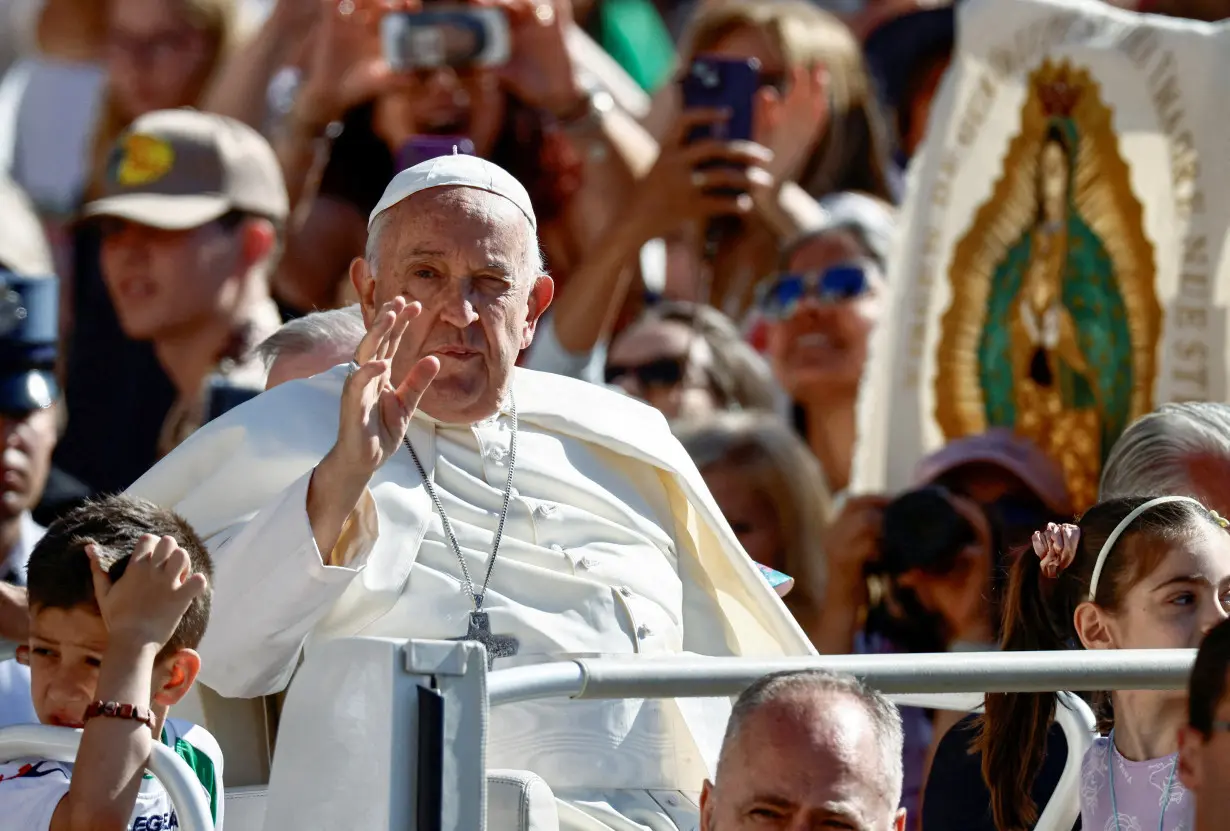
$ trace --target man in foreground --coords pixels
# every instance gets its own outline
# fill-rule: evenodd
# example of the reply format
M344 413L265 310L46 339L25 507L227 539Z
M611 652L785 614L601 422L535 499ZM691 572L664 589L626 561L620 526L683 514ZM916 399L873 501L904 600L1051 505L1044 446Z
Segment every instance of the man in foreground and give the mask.
M902 787L902 727L897 708L883 696L850 677L814 670L771 673L750 686L736 702L725 734L716 780L706 783L701 798L701 831L737 831L741 829L851 828L861 831L904 831L907 812L898 808Z
M1196 798L1194 831L1219 831L1225 828L1230 814L1230 698L1226 694L1230 677L1230 622L1223 622L1211 630L1201 643L1190 679L1188 725L1179 733L1179 777L1183 784Z
M626 397L574 380L513 368L553 295L540 258L535 216L526 190L504 170L473 156L433 159L397 174L370 219L367 257L352 263L351 274L368 330L354 365L280 385L208 426L134 485L132 491L179 510L203 533L215 554L215 622L202 646L206 684L225 696L251 697L283 689L307 643L351 635L478 640L497 669L573 656L781 655L810 653L810 645L721 518L697 471L658 413ZM532 770L561 798L561 828L587 831L629 827L629 816L654 815L659 827L693 827L698 793L730 708L727 701L617 701L524 702L493 711L488 736L487 767ZM324 821L273 793L266 817L269 827L304 827Z

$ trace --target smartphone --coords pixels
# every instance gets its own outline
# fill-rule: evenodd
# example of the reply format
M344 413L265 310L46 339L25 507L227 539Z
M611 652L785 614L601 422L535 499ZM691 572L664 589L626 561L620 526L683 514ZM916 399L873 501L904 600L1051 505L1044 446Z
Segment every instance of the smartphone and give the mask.
M689 143L708 138L726 141L735 140L751 140L753 132L753 115L755 96L761 85L761 64L756 58L728 58L701 55L693 62L681 83L684 109L726 109L731 115L727 121L695 128L688 138Z
M392 69L401 72L442 67L469 67L498 66L507 62L511 54L511 37L508 19L503 10L462 5L433 5L418 12L399 12L386 14L381 20L380 31L383 54Z
M453 154L476 155L475 146L469 138L462 136L417 135L411 138L402 146L397 155L397 168L399 172L431 159Z

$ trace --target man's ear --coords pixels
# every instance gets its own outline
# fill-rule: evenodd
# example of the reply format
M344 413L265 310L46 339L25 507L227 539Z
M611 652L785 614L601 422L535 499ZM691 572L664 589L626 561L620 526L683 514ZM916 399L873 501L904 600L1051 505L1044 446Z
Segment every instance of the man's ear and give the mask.
M526 322L523 331L521 349L527 349L532 342L537 323L552 301L554 294L554 284L552 278L546 275L541 275L536 278L529 295Z
M1202 781L1202 758L1204 738L1196 729L1188 725L1184 725L1178 732L1178 777L1185 788L1198 796Z
M907 809L903 808L899 808L894 818L892 828L896 831L905 831L907 826L906 822L907 818Z
M707 778L704 782L700 798L700 822L699 831L714 831L715 825L713 821L714 805L713 792L714 786Z
M1076 609L1074 615L1074 627L1077 634L1086 649L1112 649L1117 647L1116 640L1113 630L1113 622L1106 611L1092 602L1082 602Z
M153 697L153 702L168 708L178 703L192 687L199 673L201 662L198 653L191 649L184 648L173 653L162 660L155 671Z
M375 303L375 275L368 262L363 257L357 257L350 262L349 273L350 281L358 297L365 325L370 326L373 317L377 310Z
M18 664L29 667L30 663L30 649L28 645L22 645L17 647L15 654L15 658Z

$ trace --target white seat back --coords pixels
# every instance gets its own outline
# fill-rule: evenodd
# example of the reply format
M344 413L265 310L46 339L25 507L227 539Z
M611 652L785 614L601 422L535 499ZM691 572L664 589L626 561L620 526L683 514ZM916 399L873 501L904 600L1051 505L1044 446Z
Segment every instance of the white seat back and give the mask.
M213 823L208 801L196 775L174 751L159 742L153 742L147 768L163 786L174 809L180 827L186 831L213 831ZM16 725L0 729L0 763L26 757L34 757L69 763L75 761L82 734L82 730L41 725Z
M1096 718L1084 700L1070 692L1056 693L1058 699L1055 719L1063 731L1067 750L1064 768L1058 783L1034 827L1034 831L1071 831L1080 815L1080 781L1082 762L1096 735ZM891 695L891 699L900 706L905 706L973 712L981 709L985 697L981 694L939 694Z
M225 831L263 831L265 812L268 789L263 786L254 786L232 787L227 786L225 793Z
M526 771L506 770L491 770L487 772L488 794L487 831L559 831L559 819L554 795L547 783L535 774Z

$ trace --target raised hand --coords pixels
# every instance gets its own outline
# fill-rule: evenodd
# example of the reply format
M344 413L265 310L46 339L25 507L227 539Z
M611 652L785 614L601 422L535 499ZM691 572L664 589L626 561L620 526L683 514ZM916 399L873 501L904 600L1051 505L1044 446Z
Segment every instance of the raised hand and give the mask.
M509 19L512 48L509 63L500 69L500 76L505 85L525 104L562 116L574 113L582 95L571 56L566 46L566 35L573 18L571 0L473 0L474 5L504 9Z
M644 231L651 236L670 233L685 221L748 213L753 207L751 191L769 186L772 180L766 168L773 160L772 153L761 145L745 141L702 140L688 145L687 137L695 128L718 123L728 118L729 114L721 110L706 109L685 111L681 113L670 135L662 143L657 161L640 183L629 214L645 225Z
M173 537L145 535L138 541L120 577L113 582L100 563L98 545L91 544L85 549L90 562L97 602L111 641L140 645L165 645L174 633L191 602L207 589L206 575L192 573L190 558Z
M349 478L366 480L398 450L421 398L441 367L438 359L431 355L420 359L402 379L392 378L393 362L408 325L423 310L419 303L408 303L399 296L386 304L371 322L367 333L356 351L355 360L357 368L348 378L343 386L338 436L331 454Z
M318 20L312 36L302 84L297 96L295 111L302 121L320 125L342 118L348 110L411 81L405 76L393 71L383 56L379 35L379 23L382 16L391 11L415 11L422 7L420 0L398 0L386 2L379 0L316 0L319 6Z

